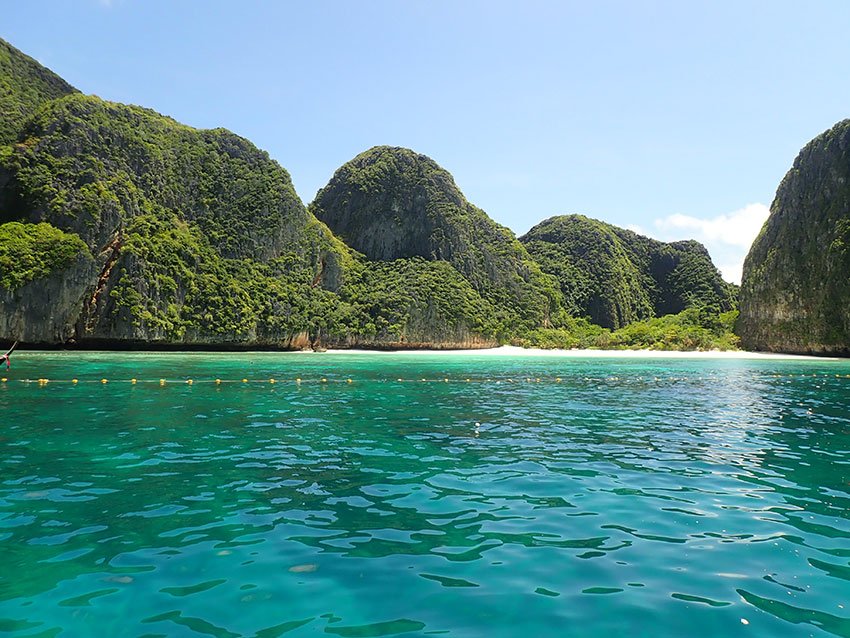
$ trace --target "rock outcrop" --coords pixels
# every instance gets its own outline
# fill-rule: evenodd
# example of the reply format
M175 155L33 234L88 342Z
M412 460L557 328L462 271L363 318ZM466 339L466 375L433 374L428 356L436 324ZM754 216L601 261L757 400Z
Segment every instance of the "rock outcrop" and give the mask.
M498 308L448 263L414 259L374 263L345 245L302 205L285 170L250 142L223 129L197 130L147 109L114 103L81 94L48 70L0 40L0 75L8 133L0 142L0 339L52 345L66 343L115 347L264 347L289 348L340 346L389 347L475 347L496 345L498 333L514 316L509 308ZM512 299L535 296L536 289L525 290L514 272ZM543 305L529 310L533 321L547 312ZM539 277L531 262L522 267Z
M850 355L850 120L844 120L817 137L803 148L779 186L769 216L748 255L744 265L738 330L744 347L748 349L795 353Z
M88 255L80 255L71 265L58 269L47 278L34 280L16 289L0 288L0 333L5 339L33 343L62 344L73 338L75 334L76 322L85 303L90 284L96 273L96 264Z
M96 97L72 94L47 102L25 123L15 142L0 155L0 220L49 225L83 240L99 265L85 286L84 303L51 308L56 322L39 330L39 313L20 310L38 302L19 303L25 290L5 295L2 313L19 317L10 338L25 333L28 340L54 344L59 338L55 326L63 325L62 335L79 343L127 340L137 342L204 344L226 343L287 346L297 334L310 330L310 310L316 299L340 286L342 264L350 252L307 212L295 193L286 171L246 140L221 129L204 131L187 127L147 109L106 102ZM57 268L38 285L45 290L62 286L68 274ZM67 336L67 326L75 326L72 336Z
M607 328L617 329L633 322L657 316L678 313L689 307L707 306L723 312L733 309L736 303L734 286L723 281L704 246L695 241L664 243L621 228L579 215L555 216L538 224L520 239L544 271L555 277L562 291L567 311L576 316L588 316L592 322Z
M379 146L362 153L338 169L328 185L320 191L310 207L311 212L348 245L375 262L415 258L449 263L492 308L505 330L544 325L560 302L558 293L551 279L543 274L510 230L497 224L481 210L467 201L448 172L428 157L405 148Z
M307 210L297 195L286 170L250 142L224 129L198 130L146 109L84 95L0 39L0 339L52 345L177 348L302 348L306 347L465 348L494 346L563 318L564 292L572 314L594 314L602 324L614 326L662 312L674 312L713 291L719 308L727 303L703 247L686 242L657 249L650 241L598 223L576 223L573 239L552 238L541 230L526 243L538 251L544 270L513 234L466 200L450 174L430 159L407 149L383 146L369 149L341 167ZM565 247L584 242L598 247L599 264L580 255L554 263Z

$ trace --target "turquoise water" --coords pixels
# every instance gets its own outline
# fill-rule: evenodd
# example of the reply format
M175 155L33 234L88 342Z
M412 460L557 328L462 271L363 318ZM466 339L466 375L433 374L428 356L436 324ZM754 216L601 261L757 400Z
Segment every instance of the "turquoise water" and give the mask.
M850 362L759 360L663 360L348 354L84 354L20 352L0 389L0 633L11 636L420 636L850 636Z

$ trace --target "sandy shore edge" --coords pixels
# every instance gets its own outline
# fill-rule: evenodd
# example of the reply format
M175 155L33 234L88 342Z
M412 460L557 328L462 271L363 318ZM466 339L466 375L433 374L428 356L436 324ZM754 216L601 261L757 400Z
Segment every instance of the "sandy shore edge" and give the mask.
M406 350L390 351L351 349L328 349L326 354L359 354L381 356L406 355L425 356L506 357L555 357L578 358L627 358L660 359L672 358L679 359L769 359L814 360L837 360L837 358L802 355L741 351L683 351L643 350L548 349L524 348L508 345L495 348L462 350Z
M845 358L744 351L678 351L656 350L541 349L510 346L476 349L419 349L397 350L358 349L296 350L290 351L256 350L223 351L193 350L136 351L130 350L75 350L71 351L41 350L21 350L16 357L66 354L71 356L106 355L117 357L124 355L177 355L181 356L194 355L203 356L213 354L222 357L253 355L284 356L358 355L374 357L395 357L402 356L425 357L456 357L479 358L504 357L511 358L533 357L540 358L641 359L691 359L714 360L798 360L821 361L850 361Z

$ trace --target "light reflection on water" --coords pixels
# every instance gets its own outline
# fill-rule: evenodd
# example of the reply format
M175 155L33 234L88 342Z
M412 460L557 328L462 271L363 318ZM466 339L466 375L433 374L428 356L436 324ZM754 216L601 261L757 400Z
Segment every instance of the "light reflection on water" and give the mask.
M849 362L630 360L255 354L227 355L20 354L9 382L0 386L0 408L6 417L0 435L0 631L13 636L163 635L270 636L327 634L345 636L414 635L692 635L696 626L704 635L850 635L850 377ZM19 381L51 377L47 385Z

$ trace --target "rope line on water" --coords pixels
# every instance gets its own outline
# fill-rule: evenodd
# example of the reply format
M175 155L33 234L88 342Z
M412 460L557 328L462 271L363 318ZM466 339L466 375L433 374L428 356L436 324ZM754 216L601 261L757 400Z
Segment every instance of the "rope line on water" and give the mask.
M0 378L0 384L19 383L46 386L50 384L95 384L106 385L110 383L118 384L167 386L204 384L221 385L270 385L281 384L296 385L327 384L382 383L392 382L401 383L477 383L506 384L593 382L703 382L714 381L720 377L661 377L655 376L625 377L618 376L596 377L566 377L475 378L471 377L453 378L429 378L363 379L356 381L352 378L331 378L325 377L304 379L300 378L236 379L196 379L192 378L174 379L165 378L153 379L121 378L123 379L94 378L50 379L46 378L30 379L10 379L6 377ZM763 379L796 378L850 379L850 374L774 374L759 377Z

